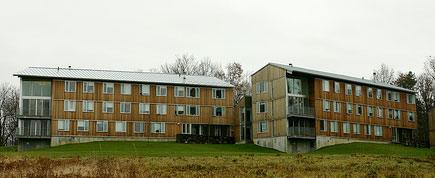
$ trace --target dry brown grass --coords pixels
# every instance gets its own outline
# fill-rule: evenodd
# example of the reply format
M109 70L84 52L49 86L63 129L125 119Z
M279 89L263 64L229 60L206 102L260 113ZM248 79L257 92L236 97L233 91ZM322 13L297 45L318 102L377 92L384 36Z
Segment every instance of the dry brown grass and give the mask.
M354 154L353 155L319 156L307 156L303 155L289 156L245 156L201 157L154 157L132 158L76 158L62 159L14 157L0 157L0 177L390 177L434 177L435 173L435 161L429 157L425 158L409 158L385 156L370 156Z

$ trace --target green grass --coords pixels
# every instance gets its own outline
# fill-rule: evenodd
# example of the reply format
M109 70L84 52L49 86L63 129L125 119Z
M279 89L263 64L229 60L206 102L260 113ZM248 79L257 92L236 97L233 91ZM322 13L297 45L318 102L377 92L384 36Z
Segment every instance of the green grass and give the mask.
M353 143L349 144L341 144L323 148L313 152L307 154L312 155L348 155L352 154L375 155L399 156L409 157L420 157L431 156L435 155L435 149L425 148L417 148L405 146L398 144L387 144L365 143Z
M0 147L0 152L16 152L18 150L17 146L9 146L5 147Z

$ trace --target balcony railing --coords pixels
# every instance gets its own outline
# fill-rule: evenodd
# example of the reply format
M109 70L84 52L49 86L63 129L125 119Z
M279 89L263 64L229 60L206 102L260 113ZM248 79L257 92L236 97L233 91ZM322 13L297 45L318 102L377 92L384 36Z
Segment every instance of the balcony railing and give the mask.
M51 109L46 110L44 109L39 109L39 110L27 108L23 109L24 108L18 108L16 111L17 116L26 117L50 117L51 115Z
M313 127L289 127L288 134L288 136L295 137L315 137L315 128Z
M299 106L291 105L292 106L288 106L288 115L296 115L305 116L314 117L315 115L315 111L314 107L303 106Z
M51 133L50 132L51 124L49 120L33 120L23 119L25 120L20 120L20 125L17 129L17 133L16 131L17 136L26 137L49 137Z

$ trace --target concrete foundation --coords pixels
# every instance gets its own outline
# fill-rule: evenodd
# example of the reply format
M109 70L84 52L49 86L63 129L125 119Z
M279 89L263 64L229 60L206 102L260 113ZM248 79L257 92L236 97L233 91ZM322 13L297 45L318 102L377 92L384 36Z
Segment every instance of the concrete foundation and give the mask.
M18 141L18 151L30 150L35 149L39 149L43 148L50 147L50 139L46 139L24 138L19 138Z
M375 143L380 143L387 144L392 142L390 141L386 141L368 140L364 139L346 138L335 137L323 136L317 136L316 139L316 149L320 149L320 148L334 145L338 144L342 144L358 142Z
M163 138L165 137L160 138L154 137L154 138L134 137L97 137L77 136L53 136L51 139L51 146L56 146L68 144L81 143L91 142L100 141L136 141L157 142L163 142L176 141L176 138Z
M288 142L287 141L287 137L285 136L281 137L277 137L261 138L257 138L253 140L255 144L263 147L272 148L282 152L287 152L287 146Z
M275 149L282 152L291 153L304 153L312 151L316 150L315 149L314 142L314 138L313 140L307 139L289 139L286 135L281 137L260 138L254 139L254 143L260 146Z

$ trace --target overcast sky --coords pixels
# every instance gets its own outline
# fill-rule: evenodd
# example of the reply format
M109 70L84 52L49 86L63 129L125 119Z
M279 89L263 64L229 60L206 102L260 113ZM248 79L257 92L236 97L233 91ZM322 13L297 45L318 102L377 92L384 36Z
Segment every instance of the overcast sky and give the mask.
M296 66L359 77L370 77L372 71L383 63L392 67L397 71L411 71L422 73L426 56L435 55L435 1L383 0L362 0L288 1L218 0L214 1L196 0L121 1L105 0L98 1L86 0L21 0L17 1L0 0L0 82L19 83L18 77L12 77L13 73L30 66L65 67L122 70L130 70L158 68L161 64L174 61L176 54L190 53L199 58L207 57L223 65L232 61L240 62L247 71L255 71L269 62L273 62L286 64L291 63Z

